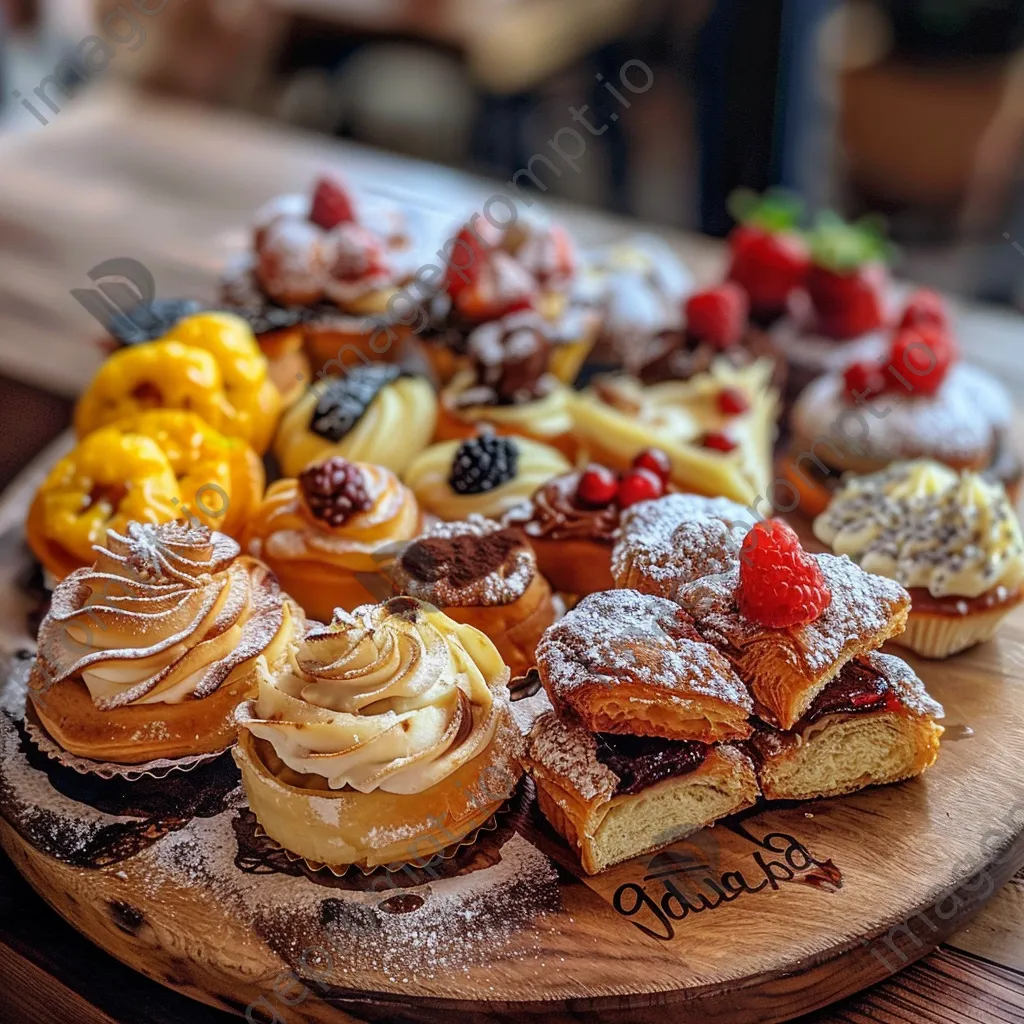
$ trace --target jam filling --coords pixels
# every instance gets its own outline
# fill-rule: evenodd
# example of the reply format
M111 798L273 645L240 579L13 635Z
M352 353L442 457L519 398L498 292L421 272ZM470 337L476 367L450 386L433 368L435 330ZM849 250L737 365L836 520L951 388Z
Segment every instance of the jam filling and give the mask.
M898 697L882 674L864 663L853 660L845 666L840 673L817 697L793 731L797 732L830 715L898 711L902 706Z
M986 611L1010 602L1015 602L1020 597L1020 588L1010 591L1001 587L995 587L974 598L965 598L952 595L934 598L926 588L909 588L914 611L924 612L958 618L974 612Z
M654 737L601 733L595 735L598 761L614 773L619 780L615 795L634 795L663 780L688 774L701 766L707 757L708 745L693 741L677 741Z

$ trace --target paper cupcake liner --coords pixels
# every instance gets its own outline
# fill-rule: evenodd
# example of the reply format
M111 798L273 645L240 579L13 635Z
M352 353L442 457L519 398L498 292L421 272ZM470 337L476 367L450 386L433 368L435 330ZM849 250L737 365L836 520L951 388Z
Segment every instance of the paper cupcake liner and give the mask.
M1000 625L1012 608L1008 606L984 612L977 612L954 618L910 611L906 631L893 641L926 659L945 659L991 639L996 633Z
M56 743L39 720L33 708L29 704L23 722L25 732L36 747L50 759L80 774L97 776L106 780L118 778L132 783L144 777L163 779L173 772L189 772L201 765L221 757L230 747L218 751L174 759L160 758L138 764L129 765L99 761L71 754Z

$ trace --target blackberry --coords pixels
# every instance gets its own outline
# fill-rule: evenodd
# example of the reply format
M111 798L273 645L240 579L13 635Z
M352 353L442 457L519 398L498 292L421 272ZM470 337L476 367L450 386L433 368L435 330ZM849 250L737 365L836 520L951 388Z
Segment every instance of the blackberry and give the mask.
M325 461L307 468L299 475L299 483L303 496L313 515L333 526L343 525L353 514L370 509L372 502L366 490L363 474L357 466L340 457L331 457Z
M128 311L118 313L112 317L108 326L109 332L118 343L126 347L159 339L169 332L180 320L203 311L204 305L196 300L180 298L167 298L140 303Z
M382 389L402 375L400 369L392 364L373 363L353 366L342 376L327 378L320 390L320 396L311 419L310 430L333 443L341 441L353 428Z
M512 438L492 435L484 435L465 442L457 449L448 483L457 494L476 494L493 490L516 476L519 451Z

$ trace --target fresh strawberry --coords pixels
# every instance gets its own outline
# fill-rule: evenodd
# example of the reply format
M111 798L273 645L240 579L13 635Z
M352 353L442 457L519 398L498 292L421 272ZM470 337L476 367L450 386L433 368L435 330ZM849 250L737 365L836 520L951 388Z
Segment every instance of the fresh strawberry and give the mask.
M325 177L318 180L316 184L308 220L325 230L330 230L339 224L356 220L352 200L343 187L334 180Z
M941 386L958 355L957 347L951 336L943 329L931 324L922 324L917 326L904 328L898 332L892 346L886 373L889 391L929 396L935 394Z
M652 500L661 497L665 491L665 485L661 478L649 470L642 468L635 468L626 473L621 480L618 487L618 501L621 508L627 508L642 501Z
M766 628L781 629L805 626L817 620L831 604L832 596L820 567L814 558L803 550L796 533L780 520L762 520L754 525L745 538L740 553L739 579L735 594L737 605L742 615Z
M745 291L733 282L726 282L714 288L693 295L686 301L685 312L688 335L695 341L707 343L719 349L727 349L740 341L747 327L749 304Z
M480 277L487 262L490 246L481 236L479 232L467 225L462 228L454 238L446 266L445 287L454 301L462 291L474 284Z
M900 323L900 328L912 327L928 324L945 330L949 329L948 313L944 299L937 293L928 289L920 289L911 295L905 308Z
M858 362L847 367L844 373L844 382L847 393L854 402L867 400L869 394L879 394L886 390L888 383L883 367L878 364L869 362Z
M607 507L616 497L619 485L618 476L611 470L601 465L590 464L582 474L577 485L576 499L583 506L596 509Z
M649 448L640 452L632 461L632 467L645 469L653 473L660 478L663 482L667 482L671 475L671 463L669 457L663 450L656 448Z

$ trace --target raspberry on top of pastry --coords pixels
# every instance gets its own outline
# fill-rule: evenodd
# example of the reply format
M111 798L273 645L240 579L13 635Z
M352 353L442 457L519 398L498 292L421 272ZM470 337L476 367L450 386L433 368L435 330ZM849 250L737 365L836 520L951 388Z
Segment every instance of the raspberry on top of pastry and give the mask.
M273 450L285 475L296 477L311 462L337 455L349 460L375 464L401 474L417 454L427 446L434 434L437 414L437 402L433 389L425 378L407 375L394 365L382 363L353 364L343 375L327 377L311 387L289 408L281 419L274 441Z
M896 463L874 475L846 477L827 511L815 520L814 533L838 554L848 555L869 572L894 579L909 589L912 605L906 631L897 642L926 657L946 657L991 638L1006 615L1024 599L1024 541L1015 512L1002 486L969 471L957 472L932 460Z
M850 660L878 647L905 629L911 596L896 582L865 572L847 557L806 554L793 530L777 519L756 523L744 540L737 566L723 573L706 576L680 587L675 600L689 613L702 636L723 651L751 691L762 719L785 730L793 727L816 697Z
M286 478L273 483L249 525L242 542L252 555L262 558L277 575L283 587L301 604L310 618L329 622L336 607L351 610L376 597L366 585L376 576L379 580L378 550L387 545L409 541L421 531L422 519L416 498L389 469L366 463L351 463L337 456L307 466L297 478Z
M50 735L68 752L96 760L136 764L163 757L178 758L226 749L235 739L234 708L254 691L257 658L276 666L284 660L302 616L264 564L239 554L238 545L225 535L180 521L159 525L129 522L124 534L110 532L92 567L76 570L55 588L51 607L40 628L37 658L32 669L29 694L34 711Z
M385 569L397 594L405 594L439 607L452 619L475 626L490 637L515 678L523 675L534 666L536 647L545 629L554 622L555 612L550 585L538 570L536 559L522 532L472 514L463 522L436 523L414 541L400 546L393 561Z
M235 752L251 807L267 834L290 851L317 864L367 866L414 864L472 836L510 796L521 774L521 735L510 711L507 692L508 670L487 636L410 597L400 597L337 615L331 625L312 629L287 668L262 674L257 699L239 708L240 740Z

